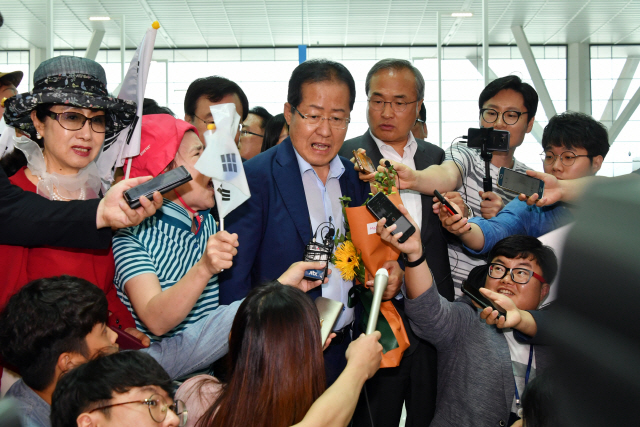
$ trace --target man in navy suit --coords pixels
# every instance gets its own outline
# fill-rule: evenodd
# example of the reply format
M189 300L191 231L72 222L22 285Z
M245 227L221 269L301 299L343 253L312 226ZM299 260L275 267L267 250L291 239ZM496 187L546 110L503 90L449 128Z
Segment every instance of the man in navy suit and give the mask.
M418 119L423 104L425 83L421 73L409 61L396 59L384 59L375 64L368 73L365 84L368 99L367 110L367 120L369 128L364 135L345 141L339 155L351 157L352 150L364 149L376 166L382 158L396 161L418 170L443 162L445 154L441 148L414 137L410 131ZM414 335L404 314L403 300L394 298L392 301L403 318L411 345L405 352L399 367L381 369L366 384L369 406L362 395L354 416L354 426L369 426L368 405L371 409L376 426L398 426L404 402L408 411L406 425L427 425L433 417L435 407L436 385L436 351L433 346ZM419 218L418 223L426 250L426 257L440 294L451 301L455 298L447 249L447 243L437 217L432 210L432 198L410 190L401 190L400 195L405 206L413 218Z
M355 99L355 83L349 71L341 64L326 60L311 60L301 64L292 72L284 114L289 127L290 136L277 146L247 161L244 166L252 197L227 217L227 232L238 234L239 246L233 267L220 275L220 303L226 304L244 297L251 288L278 277L291 264L303 259L305 247L316 233L318 240L325 236L326 229L322 228L329 223L343 232L343 216L339 197L348 196L352 199L350 206L361 206L370 192L369 185L361 181L348 160L337 155L343 144ZM332 383L346 366L345 351L351 339L351 332L354 316L353 309L347 307L348 293L354 283L343 280L338 270L330 265L333 271L327 283L309 292L312 298L322 296L343 302L345 306L333 330L337 335L325 353L325 364L328 384ZM391 271L389 288L397 288L401 282L403 273L397 264Z

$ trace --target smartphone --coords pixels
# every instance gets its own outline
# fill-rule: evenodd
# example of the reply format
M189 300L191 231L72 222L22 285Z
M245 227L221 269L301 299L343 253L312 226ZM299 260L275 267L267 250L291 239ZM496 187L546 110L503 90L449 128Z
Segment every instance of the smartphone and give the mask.
M497 151L507 152L509 150L510 134L508 131L501 130L497 130L493 128L469 128L467 138L467 146L471 148L485 148L485 150L490 152Z
M343 310L344 304L340 302L323 297L317 297L314 301L320 315L321 337L321 344L324 345L334 326Z
M455 210L451 204L443 197L441 193L436 190L434 190L434 194L449 213L452 216L456 214Z
M463 283L461 289L464 294L468 296L479 305L483 308L491 307L493 310L497 310L499 313L498 317L502 316L506 319L506 311L500 307L495 306L490 300L480 293L479 289L476 288L465 283Z
M379 192L366 203L368 210L379 220L386 217L385 228L397 223L397 228L392 232L392 236L402 231L403 235L399 238L398 242L401 243L405 242L409 237L415 233L416 229L388 198L384 193Z
M371 159L364 153L360 153L356 150L353 150L352 152L358 166L363 173L370 174L375 172L376 168L373 163Z
M497 185L507 191L518 194L524 193L528 197L536 193L542 198L544 190L544 182L541 180L513 170L504 167L500 167L497 184Z
M124 331L112 326L109 326L110 329L117 333L118 337L117 336L116 342L121 350L137 350L145 348L139 340L132 335Z
M124 192L124 199L133 210L141 206L139 201L140 197L144 196L151 199L154 192L158 191L163 194L193 179L184 166L179 167L160 175L144 183L130 189Z

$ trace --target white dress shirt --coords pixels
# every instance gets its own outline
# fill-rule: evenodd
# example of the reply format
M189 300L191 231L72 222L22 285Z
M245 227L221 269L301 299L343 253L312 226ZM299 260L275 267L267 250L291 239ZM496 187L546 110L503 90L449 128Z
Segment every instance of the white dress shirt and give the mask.
M342 195L339 179L345 170L344 166L337 155L329 164L330 170L325 185L321 180L311 165L301 157L294 149L302 178L311 223L312 237L321 223L332 221L334 228L344 234L344 221L342 211L342 206L339 199ZM338 330L354 321L354 309L347 307L349 289L353 286L353 282L342 279L340 272L331 262L329 267L332 271L326 284L322 284L322 296L333 300L342 302L344 306L343 311L336 323L333 330ZM319 242L325 234L318 231L323 236L315 236Z
M403 164L415 170L416 169L414 157L417 149L417 142L410 131L407 143L404 148L403 154L401 157L394 148L375 137L371 131L369 131L371 136L382 154L383 158L395 161ZM411 190L400 190L400 196L405 207L420 229L422 226L422 212L421 193Z

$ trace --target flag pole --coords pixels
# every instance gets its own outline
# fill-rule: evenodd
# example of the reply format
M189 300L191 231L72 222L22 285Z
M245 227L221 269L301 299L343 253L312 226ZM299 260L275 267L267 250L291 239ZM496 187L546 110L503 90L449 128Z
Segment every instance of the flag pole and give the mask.
M132 158L128 158L127 167L125 174L125 179L129 179L131 166L132 160Z
M224 218L223 216L220 220L220 230L218 231L224 231Z

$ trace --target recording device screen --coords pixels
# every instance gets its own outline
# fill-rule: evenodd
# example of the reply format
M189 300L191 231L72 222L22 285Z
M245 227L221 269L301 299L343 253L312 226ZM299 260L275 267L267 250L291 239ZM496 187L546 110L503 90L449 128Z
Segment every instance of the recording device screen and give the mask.
M467 138L467 146L471 148L484 148L487 152L498 151L506 152L509 149L510 135L509 131L500 130L496 130L492 128L469 128Z
M497 185L506 190L519 194L523 193L528 196L538 193L540 197L542 197L544 186L544 182L536 178L528 176L528 175L516 172L510 169L502 167L499 172Z

